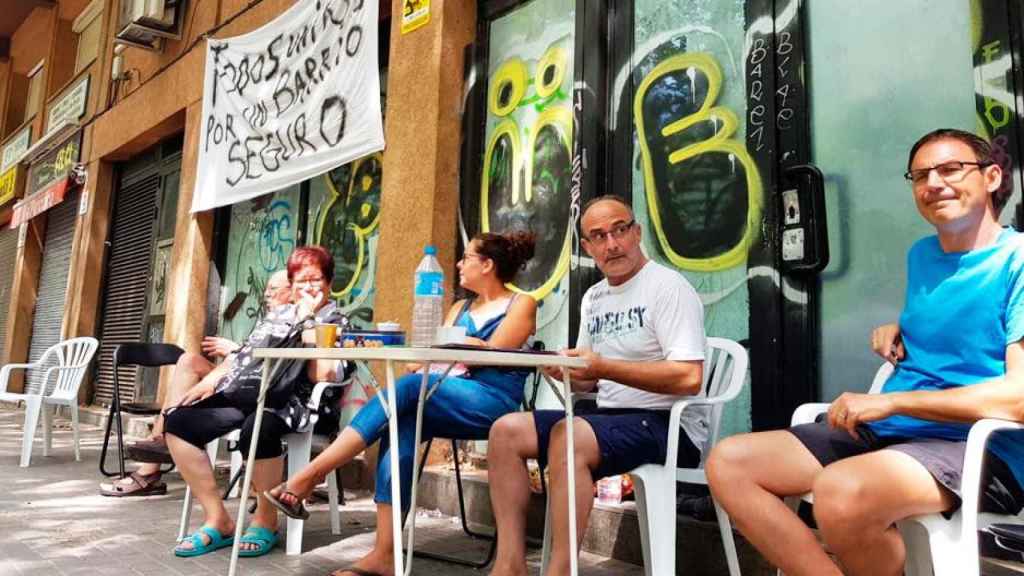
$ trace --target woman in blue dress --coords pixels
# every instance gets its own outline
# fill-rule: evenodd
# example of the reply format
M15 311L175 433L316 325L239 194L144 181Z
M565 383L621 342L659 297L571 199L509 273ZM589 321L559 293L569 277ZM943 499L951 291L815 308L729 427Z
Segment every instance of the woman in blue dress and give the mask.
M467 333L466 343L495 348L522 348L535 329L536 301L530 296L513 292L506 286L534 254L534 234L525 232L502 234L480 233L471 240L458 264L460 286L472 294L469 298L456 302L447 315L445 326L465 326ZM387 417L382 403L388 390L378 394L362 408L332 444L305 468L282 485L263 494L287 515L298 518L308 517L302 502L330 472L348 462L377 440L381 442L377 469L375 499L377 506L376 540L374 549L351 568L335 572L339 576L393 574L393 541L391 495L391 470L387 430ZM436 436L461 439L486 439L492 423L503 415L518 409L522 401L526 373L521 369L457 366L444 379L423 407L422 441ZM395 385L399 431L399 455L402 503L408 507L415 450L415 425L421 374L410 373L399 379ZM442 374L431 374L432 385Z

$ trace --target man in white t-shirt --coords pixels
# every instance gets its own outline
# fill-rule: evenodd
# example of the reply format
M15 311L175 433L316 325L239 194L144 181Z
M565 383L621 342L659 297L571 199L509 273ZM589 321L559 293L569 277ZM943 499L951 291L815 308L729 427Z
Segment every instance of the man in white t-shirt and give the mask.
M586 204L581 221L582 244L606 278L584 294L577 347L562 353L587 359L587 368L570 371L570 378L575 391L598 391L598 409L577 412L574 422L578 542L583 538L592 504L595 480L629 471L643 464L665 461L670 406L681 397L701 393L705 341L702 306L695 289L678 273L646 258L640 247L641 234L630 206L618 196L602 196ZM564 412L558 409L505 415L492 426L488 444L489 481L498 534L498 551L491 576L526 575L525 532L529 485L526 459L537 458L543 467L550 457L550 482L552 551L547 574L560 575L569 572L568 496ZM700 460L700 448L708 434L705 413L687 409L683 414L678 456L680 466L696 466ZM557 370L548 375L561 377Z

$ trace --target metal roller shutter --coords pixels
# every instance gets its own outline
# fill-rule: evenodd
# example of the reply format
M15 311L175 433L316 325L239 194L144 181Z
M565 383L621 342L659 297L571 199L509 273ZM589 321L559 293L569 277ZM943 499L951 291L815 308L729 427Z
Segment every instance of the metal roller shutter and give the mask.
M45 350L61 340L61 331L74 233L79 201L79 191L68 194L65 200L46 213L47 221L44 250L39 280L38 294L33 316L32 337L30 345L29 358L33 361L38 360ZM27 392L31 393L39 390L45 377L46 367L29 371L28 377ZM56 382L51 378L49 385L53 386Z
M138 179L134 173L131 183L123 182L114 199L112 227L103 298L103 313L94 403L108 404L112 401L114 384L112 358L113 349L120 343L144 341L143 328L152 264L161 181L159 172L154 171ZM134 401L136 367L124 367L118 374L121 402Z
M14 269L17 252L17 242L18 230L8 228L5 224L0 231L0 363L2 363L2 356L5 346L6 328L10 298L10 294L13 283Z

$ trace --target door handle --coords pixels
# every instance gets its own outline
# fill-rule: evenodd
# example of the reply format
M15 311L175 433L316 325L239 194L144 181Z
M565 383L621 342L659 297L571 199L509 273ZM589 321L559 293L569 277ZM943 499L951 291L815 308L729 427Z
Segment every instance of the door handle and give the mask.
M787 167L782 170L783 179L796 187L784 186L781 193L782 209L781 227L782 255L781 263L784 271L808 274L818 274L829 264L829 250L825 198L825 182L823 172L811 162ZM802 190L801 181L807 182L806 190Z

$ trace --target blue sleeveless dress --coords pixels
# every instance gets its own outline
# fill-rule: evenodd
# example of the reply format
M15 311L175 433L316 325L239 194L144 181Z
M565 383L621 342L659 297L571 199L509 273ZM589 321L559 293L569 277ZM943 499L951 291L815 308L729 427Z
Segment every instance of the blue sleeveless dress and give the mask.
M505 414L518 410L523 400L524 384L529 371L494 367L473 367L464 376L447 376L424 406L421 437L423 441L436 437L470 440L486 440L492 423ZM413 457L415 453L415 425L421 374L407 374L395 382L399 435L399 458L403 509L408 507L411 488ZM391 504L391 469L386 415L381 402L386 401L382 395L391 392L386 390L379 393L360 410L351 421L350 426L361 435L368 446L377 440L381 441L376 480L375 503ZM467 301L453 325L467 327L467 336L488 340L507 315L507 309L478 327L468 312L470 302ZM432 374L429 379L432 387L440 378L441 374Z

